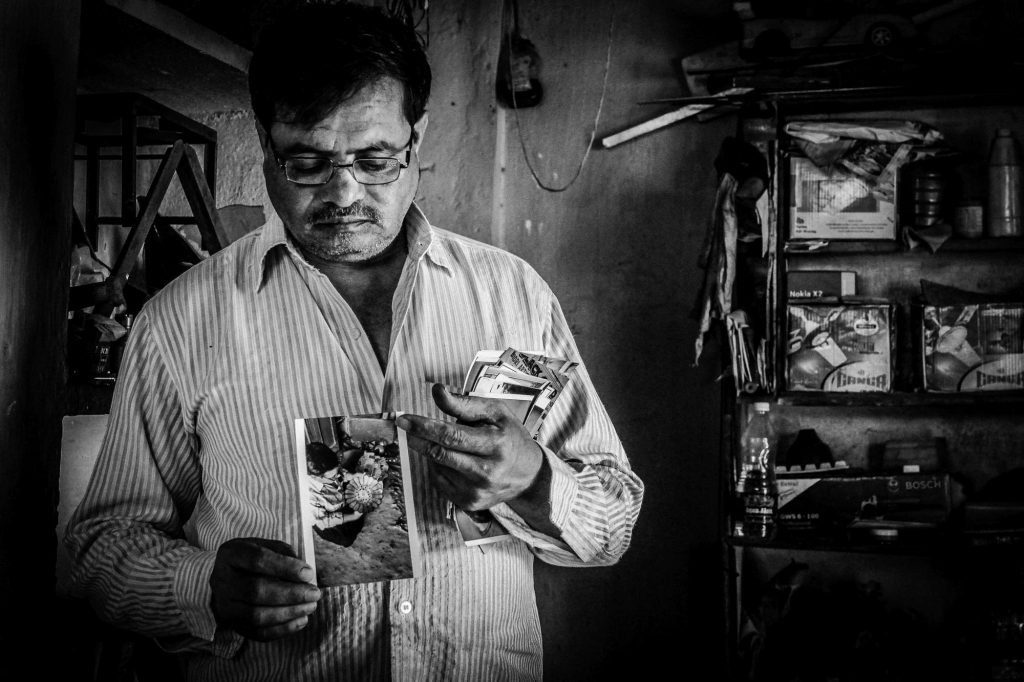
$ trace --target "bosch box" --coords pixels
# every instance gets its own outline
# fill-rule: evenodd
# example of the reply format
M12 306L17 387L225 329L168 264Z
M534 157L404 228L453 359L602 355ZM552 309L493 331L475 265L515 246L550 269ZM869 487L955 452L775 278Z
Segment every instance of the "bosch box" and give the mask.
M888 392L892 390L893 360L895 354L894 309L891 304L871 303L834 305L824 304L792 304L788 306L788 343L786 361L786 386L788 390L802 391L857 392Z
M921 340L924 386L926 390L939 392L1024 390L1024 347L1022 343L1022 323L1024 319L1024 303L984 303L974 304L923 307Z
M816 531L845 528L855 520L867 518L897 521L941 522L947 518L951 509L951 488L948 473L908 474L812 477L780 477L778 481L779 495L777 511L777 519L780 529Z

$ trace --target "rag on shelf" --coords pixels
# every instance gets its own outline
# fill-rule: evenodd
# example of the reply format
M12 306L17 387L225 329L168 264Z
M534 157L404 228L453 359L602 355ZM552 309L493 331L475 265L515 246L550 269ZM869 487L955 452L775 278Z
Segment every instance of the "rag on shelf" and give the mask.
M762 238L757 205L768 184L767 163L757 147L728 136L724 141L715 162L719 178L713 210L699 258L699 265L705 271L704 278L693 313L699 324L695 347L694 366L698 363L702 354L705 338L714 319L724 320L729 327L731 347L735 337L740 343L750 335L742 333L746 322L743 315L733 314L733 288L735 283L738 242ZM738 349L733 347L734 371L745 364L736 358ZM743 382L742 372L736 376L738 385Z

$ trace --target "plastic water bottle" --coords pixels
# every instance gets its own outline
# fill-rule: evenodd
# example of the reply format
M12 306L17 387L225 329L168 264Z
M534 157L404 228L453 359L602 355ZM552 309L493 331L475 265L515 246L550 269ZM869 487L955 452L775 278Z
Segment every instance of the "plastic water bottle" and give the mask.
M985 220L987 237L1021 236L1024 232L1024 208L1021 196L1021 151L1017 140L1010 129L999 129L991 143L988 170L988 200Z
M741 435L740 490L743 506L743 521L740 533L746 537L768 539L775 534L775 516L778 492L775 470L777 435L769 417L769 405L766 401L753 404L754 412Z

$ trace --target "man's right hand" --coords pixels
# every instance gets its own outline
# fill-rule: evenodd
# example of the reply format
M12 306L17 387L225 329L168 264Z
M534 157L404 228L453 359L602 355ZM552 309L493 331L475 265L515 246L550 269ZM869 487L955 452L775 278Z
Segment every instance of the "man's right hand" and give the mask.
M293 549L283 542L258 538L238 538L223 543L218 550L210 582L212 590L211 606L218 624L232 629L247 638L262 641L274 640L296 632L306 626L309 615L313 613L320 597L320 591L315 585L315 573L305 562L295 557Z

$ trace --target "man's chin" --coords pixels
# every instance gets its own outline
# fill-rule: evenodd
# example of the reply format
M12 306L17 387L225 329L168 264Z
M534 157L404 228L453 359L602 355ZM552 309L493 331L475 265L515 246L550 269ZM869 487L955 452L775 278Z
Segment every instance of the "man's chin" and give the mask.
M333 241L328 243L307 244L305 250L318 260L331 263L360 263L372 259L384 250L387 245L376 240L346 239Z

